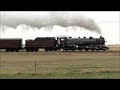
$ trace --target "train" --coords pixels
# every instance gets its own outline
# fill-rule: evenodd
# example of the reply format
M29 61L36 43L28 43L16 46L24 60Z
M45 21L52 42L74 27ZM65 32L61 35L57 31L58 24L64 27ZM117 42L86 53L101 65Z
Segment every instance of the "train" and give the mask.
M68 51L77 51L75 50L82 51L100 51L98 50L106 51L110 48L106 46L105 43L106 42L104 37L100 36L99 38L95 38L91 37L87 38L85 37L81 38L81 37L76 38L68 37L36 37L36 38L31 40L29 39L25 40L25 45L23 48L22 39L23 38L13 39L14 38L8 39L0 39L0 49L4 49L8 52L15 52L13 51L17 52L21 50L24 50L28 52L37 52L40 50L38 49L43 49L47 52L48 51L55 51L59 50Z

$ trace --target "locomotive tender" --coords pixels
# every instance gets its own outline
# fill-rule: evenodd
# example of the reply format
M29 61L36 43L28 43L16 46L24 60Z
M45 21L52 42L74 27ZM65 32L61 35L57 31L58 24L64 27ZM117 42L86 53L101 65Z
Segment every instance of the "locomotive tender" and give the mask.
M40 49L44 49L46 51L51 51L55 50L54 51L63 49L64 50L66 51L71 50L73 51L78 50L83 51L81 50L89 51L87 50L95 51L102 50L104 51L109 49L109 47L106 47L105 44L106 41L105 41L104 37L100 36L100 38L95 38L91 37L87 38L86 37L82 38L78 37L80 38L74 38L60 37L54 38L56 37L38 37L33 40L26 40L25 42L25 46L23 49L22 44L22 39L0 39L0 49L4 49L8 52L9 51L13 51L11 52L15 51L18 52L20 50L25 49L27 52L32 51L30 52L36 51L36 52Z
M56 44L57 46L57 39L56 41L54 37L38 38L39 37L35 38L35 40L26 40L26 46L25 44L26 48L25 46L27 52L28 51L37 51L40 49L38 48L45 49L45 51L49 51L48 50L52 51L53 50L57 50Z

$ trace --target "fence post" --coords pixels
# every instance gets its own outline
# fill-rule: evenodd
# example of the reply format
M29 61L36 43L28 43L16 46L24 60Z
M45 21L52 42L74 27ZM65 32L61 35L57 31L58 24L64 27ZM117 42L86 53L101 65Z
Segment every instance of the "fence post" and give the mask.
M37 68L37 64L35 59L35 74L36 72Z

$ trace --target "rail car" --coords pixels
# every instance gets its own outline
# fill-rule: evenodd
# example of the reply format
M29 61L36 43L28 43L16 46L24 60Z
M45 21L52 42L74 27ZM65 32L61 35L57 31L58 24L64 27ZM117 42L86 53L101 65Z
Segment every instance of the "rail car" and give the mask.
M7 52L12 51L10 52L16 51L17 52L22 49L22 39L14 39L10 38L12 39L0 39L0 49L5 49Z

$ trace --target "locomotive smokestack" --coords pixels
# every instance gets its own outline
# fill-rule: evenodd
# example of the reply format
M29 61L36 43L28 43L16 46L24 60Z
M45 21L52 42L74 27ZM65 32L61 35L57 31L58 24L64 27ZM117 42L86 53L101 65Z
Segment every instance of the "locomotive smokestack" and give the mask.
M51 25L58 25L64 27L73 26L77 26L82 27L90 31L94 31L98 33L98 34L102 34L101 33L100 27L96 24L94 20L88 17L80 15L76 15L75 13L63 12L64 13L60 12L43 12L46 14L41 14L41 12L1 12L1 17L0 19L1 23L0 23L1 25L5 25L11 27L16 28L16 26L23 24L33 27L35 27L39 28L49 26L51 27Z

